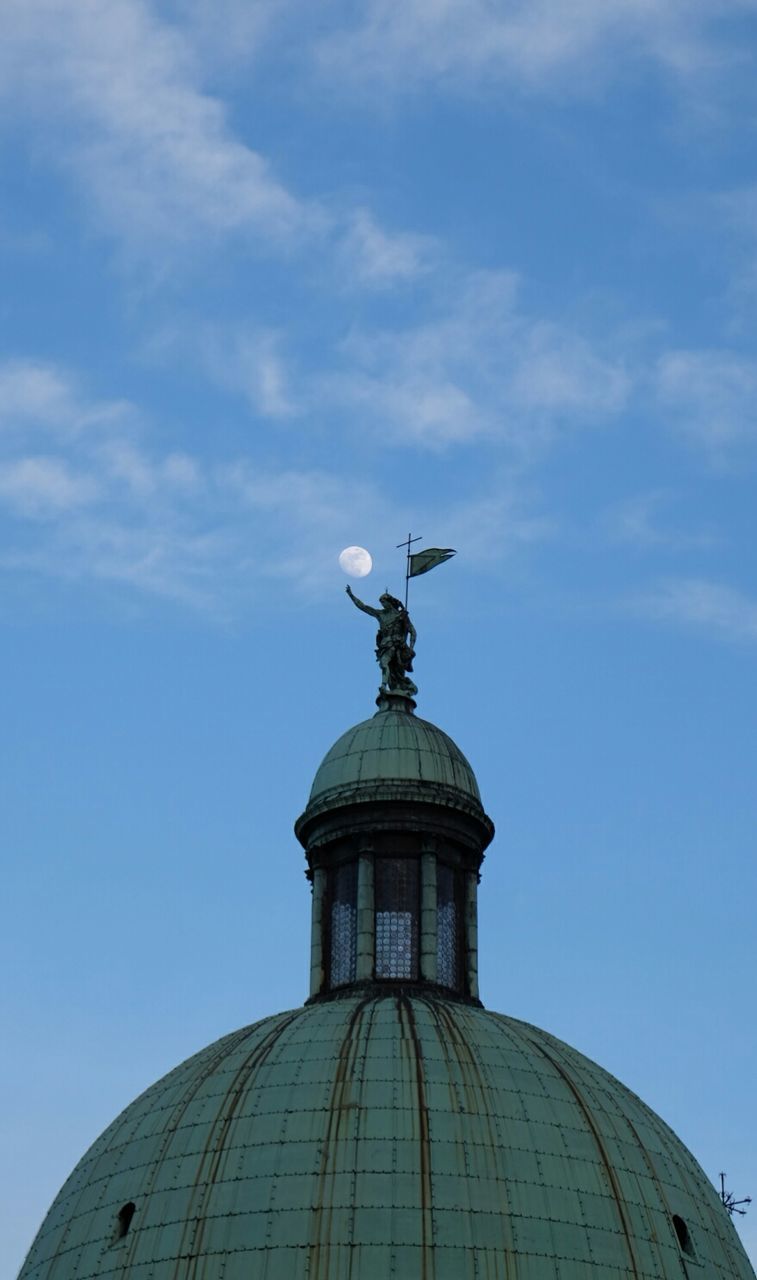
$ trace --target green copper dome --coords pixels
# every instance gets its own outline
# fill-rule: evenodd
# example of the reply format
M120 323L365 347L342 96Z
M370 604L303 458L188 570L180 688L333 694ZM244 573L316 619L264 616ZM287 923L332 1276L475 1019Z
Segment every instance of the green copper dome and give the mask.
M60 1192L30 1250L19 1280L389 1280L709 1280L756 1280L723 1203L694 1159L667 1126L613 1077L561 1042L530 1025L484 1010L479 1001L477 900L482 859L493 834L470 764L445 732L416 716L407 687L381 687L378 713L341 736L319 766L305 811L296 824L311 890L310 999L306 1007L263 1020L216 1042L171 1072L130 1105L91 1147ZM408 671L415 631L401 617L400 654Z
M437 995L396 991L334 998L264 1020L215 1043L171 1072L124 1110L84 1157L55 1200L21 1272L22 1280L358 1280L557 1280L750 1280L754 1275L721 1201L696 1162L668 1127L625 1087L579 1053L533 1026Z
M326 754L315 775L306 812L310 814L347 803L358 803L365 800L409 798L432 803L440 802L483 814L478 784L471 765L453 740L434 724L418 717L406 706L406 699L391 699L372 717L354 726L341 736Z

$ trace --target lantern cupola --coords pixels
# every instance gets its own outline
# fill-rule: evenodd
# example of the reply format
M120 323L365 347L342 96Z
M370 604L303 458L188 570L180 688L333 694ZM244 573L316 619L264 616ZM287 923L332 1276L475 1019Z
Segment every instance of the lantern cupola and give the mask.
M415 715L415 702L408 695L381 690L376 715L345 732L329 750L317 771L306 808L294 828L305 850L313 892L310 999L325 998L358 986L430 984L467 1000L478 1001L477 931L477 891L481 862L495 831L483 808L475 776L465 756L449 736L433 724Z

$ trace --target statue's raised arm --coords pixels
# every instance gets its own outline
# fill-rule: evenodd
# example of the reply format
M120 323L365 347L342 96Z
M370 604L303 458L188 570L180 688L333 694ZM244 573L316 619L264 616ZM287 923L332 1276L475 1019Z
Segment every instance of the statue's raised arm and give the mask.
M358 609L374 617L378 620L381 616L381 611L373 607L368 605L359 599L353 592L348 584L345 591Z
M380 609L364 604L347 585L346 592L357 608L378 620L379 628L376 638L376 657L381 669L382 677L381 691L412 697L417 693L417 687L406 673L412 671L417 634L403 603L386 592L380 598Z

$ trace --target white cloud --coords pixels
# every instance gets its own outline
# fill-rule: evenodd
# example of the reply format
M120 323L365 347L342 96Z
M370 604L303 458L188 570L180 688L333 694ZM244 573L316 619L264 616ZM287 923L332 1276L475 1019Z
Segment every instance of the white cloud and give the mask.
M228 615L226 583L218 570L226 563L233 562L237 549L222 531L197 531L177 525L169 516L162 522L136 524L126 516L119 519L101 513L59 521L50 527L47 538L8 547L0 555L0 571L35 574L64 581L124 585L138 593L180 603L222 620Z
M395 443L438 448L484 435L501 442L525 458L542 448L562 427L584 425L614 415L625 405L631 382L620 358L606 354L565 326L535 320L517 306L517 279L510 273L481 272L469 276L433 319L401 331L366 331L353 334L344 347L344 362L352 367L323 379L319 392L326 401L353 411Z
M231 135L221 102L202 90L193 50L178 28L162 22L144 0L14 0L7 0L0 11L0 76L10 100L26 102L32 115L43 114L50 151L75 167L107 225L133 247L166 253L166 247L202 236L240 231L284 244L310 233L323 221L319 210L290 193L272 172L264 157Z
M42 572L65 578L107 578L200 604L213 596L217 536L214 529L204 528L202 471L196 459L175 451L156 457L145 450L138 437L145 432L135 409L124 402L88 400L77 378L65 369L36 360L12 360L0 365L0 507L5 515L3 567ZM42 437L56 448L56 453L33 452ZM187 518L187 507L194 501L197 509ZM201 592L198 581L209 578Z
M279 178L266 157L233 132L223 101L203 87L211 49L228 58L237 31L236 52L248 55L263 30L288 7L282 0L258 0L258 4L224 0L221 8L201 0L176 0L173 24L159 16L167 10L143 0L7 0L0 8L0 102L19 128L33 132L38 154L75 177L98 223L136 260L149 262L158 278L194 253L234 238L267 254L318 247L351 285L375 289L410 280L427 269L433 240L411 232L384 230L367 208L351 208L351 201L300 197ZM273 416L290 412L271 364L262 370L262 394Z
M342 244L342 256L347 266L360 283L379 288L383 288L411 280L428 270L435 246L432 238L408 233L390 233L380 227L368 209L357 209L348 220L347 231Z
M706 628L722 634L733 640L757 641L757 601L730 587L703 579L680 579L664 583L654 590L639 596L631 603L634 610L656 619Z
M373 548L385 545L387 528L401 530L419 518L428 530L443 524L446 538L460 541L473 565L499 563L517 547L548 535L549 523L532 514L506 477L483 492L469 492L455 502L413 501L412 508L376 482L320 467L263 465L251 455L203 461L189 453L145 447L146 424L132 406L128 414L108 414L108 403L89 402L71 373L35 360L14 365L25 374L12 384L29 392L15 397L15 430L0 438L0 513L4 522L0 569L82 582L112 583L195 607L218 619L232 616L262 589L313 594L334 581L337 551L356 541ZM40 434L51 431L56 453L32 453L29 446ZM97 431L71 430L69 424L98 417ZM393 550L390 564L377 563L378 573L396 568Z
M369 545L383 539L383 529L400 525L391 500L384 497L374 484L320 469L263 467L247 457L216 468L215 478L224 502L237 505L258 531L249 546L254 547L255 572L270 577L281 577L306 589L314 589L333 576L335 556L343 546L354 541L357 534Z
M312 591L334 582L335 557L342 547L356 541L374 550L386 545L386 529L404 529L412 519L427 532L426 543L434 544L434 528L440 529L438 541L464 547L467 564L480 568L501 564L519 547L546 539L552 532L552 522L530 511L530 501L504 477L456 501L445 501L441 506L419 495L410 505L395 499L371 482L316 469L273 470L244 459L218 469L216 478L223 493L240 500L255 517L260 532L255 539L256 573L290 580L301 589ZM375 566L379 578L384 568L379 557ZM396 557L392 551L391 568L396 572Z
M256 58L273 28L291 16L298 0L164 0L163 10L168 10L181 25L188 39L206 64L210 60L213 64L232 67L249 63Z
M137 500L146 500L162 494L194 495L202 486L201 472L196 460L182 453L173 453L158 461L151 459L132 441L121 436L108 440L96 449L93 458L104 480L108 482L114 493L124 495Z
M478 494L474 497L449 506L443 513L443 532L438 541L465 548L466 562L478 568L488 568L501 562L522 546L543 541L552 536L555 530L554 521L548 516L532 514L521 492L509 486L506 479L500 479L489 494ZM432 529L432 521L430 517L424 524ZM432 546L436 540L432 537L428 541Z
M99 486L92 476L76 472L64 461L59 458L47 456L28 456L0 464L0 501L26 516L37 518L54 516L93 502L99 497Z
M732 445L757 439L757 361L729 350L673 350L660 358L657 369L656 389L660 405L670 416L677 429L705 447L714 456L722 456Z
M0 420L4 426L31 421L38 421L46 425L69 425L77 418L77 409L71 385L56 369L48 365L26 360L9 360L0 365Z
M617 358L609 359L599 354L586 339L559 325L525 320L521 328L520 353L512 375L511 392L515 404L523 409L559 414L576 414L588 417L614 412L623 405L630 388L630 381L621 361Z
M249 508L265 512L281 512L307 523L327 524L338 528L344 518L345 503L348 493L347 483L323 471L290 469L276 470L259 466L247 460L240 460L219 469L218 476L221 484L238 495Z
M571 323L534 317L518 301L518 276L508 271L461 272L449 264L444 272L428 274L409 300L406 312L419 318L387 327L356 326L335 348L327 336L316 357L294 346L295 335L242 323L219 326L188 314L158 331L146 349L150 359L173 358L200 366L217 385L245 398L258 419L307 422L320 429L325 418L332 429L364 432L384 448L419 447L437 450L479 439L502 445L524 461L536 457L562 432L609 421L625 407L633 387L622 343L611 335L582 335Z
M155 469L148 461L141 451L128 441L119 439L111 441L100 450L99 456L104 470L112 481L122 482L133 496L144 497L154 494L156 487L156 478Z
M665 490L654 490L649 492L638 494L616 504L605 512L602 524L612 539L642 549L680 551L714 546L718 540L712 532L694 531L671 525L667 515L668 510L675 501L675 495Z
M168 343L195 352L213 380L221 386L244 396L256 414L269 419L285 419L297 415L298 407L282 351L283 336L279 332L242 325L236 328L211 329L201 324L196 327L189 322L169 336Z
M388 505L372 485L339 478L326 471L259 466L248 457L215 466L183 452L149 450L143 444L146 427L133 407L128 415L108 413L108 403L87 402L72 374L39 361L18 361L0 368L0 387L10 392L5 406L13 431L6 429L0 438L0 512L4 516L1 566L7 570L42 573L64 579L114 582L223 615L264 581L277 579L289 589L314 590L332 574L335 554L359 527L375 537L387 517ZM29 447L41 434L52 434L58 453L32 454ZM95 432L71 429L96 418L99 427Z
M124 401L88 401L76 378L56 365L19 359L0 366L0 396L2 400L0 445L5 456L0 487L4 495L29 510L34 506L63 510L102 498L114 503L121 498L144 500L163 491L194 493L201 482L195 461L182 453L171 453L160 459L151 458L137 441L142 429L136 409ZM27 456L25 451L43 436L55 444L60 454ZM28 489L29 503L22 499Z
M166 484L177 492L189 495L195 495L202 487L203 482L200 468L197 461L184 453L170 453L163 461L161 465L161 473Z
M32 423L38 430L57 432L74 432L100 424L107 424L124 417L130 408L125 401L90 402L82 398L76 380L53 365L45 362L23 359L8 359L0 363L0 431L6 434L25 429Z
M229 540L220 530L198 531L174 525L170 520L145 527L124 522L100 520L75 523L65 529L62 542L69 552L76 552L72 564L79 576L126 583L142 591L213 611L224 603L218 580L219 566L232 551Z
M362 0L351 26L324 34L316 49L322 66L332 77L336 73L359 84L374 81L400 89L421 81L467 80L475 85L487 80L509 88L516 84L537 90L556 82L573 92L590 92L612 75L622 74L631 61L648 60L677 75L696 72L743 56L737 41L729 38L727 21L754 10L752 0L610 0L574 0L568 5L559 0L404 0Z

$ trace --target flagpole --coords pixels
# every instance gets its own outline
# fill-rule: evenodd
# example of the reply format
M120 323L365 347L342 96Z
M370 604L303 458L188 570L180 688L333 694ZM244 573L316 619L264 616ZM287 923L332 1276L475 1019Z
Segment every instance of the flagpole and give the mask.
M406 579L405 602L405 610L407 611L408 606L409 588L410 564L410 556L411 534L409 531L408 537L406 561Z
M410 550L412 543L421 540L421 534L415 537L409 532L407 541L397 545L397 548L406 547L406 585L404 606L406 611L408 606L410 567L411 552Z

